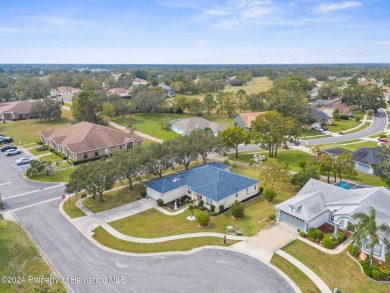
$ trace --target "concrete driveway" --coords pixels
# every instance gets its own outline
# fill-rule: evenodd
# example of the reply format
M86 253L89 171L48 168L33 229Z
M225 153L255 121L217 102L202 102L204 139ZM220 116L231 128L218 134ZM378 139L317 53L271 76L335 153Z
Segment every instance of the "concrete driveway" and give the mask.
M292 241L298 238L299 235L296 229L293 228L285 223L281 222L276 222L261 231L254 236L247 239L243 241L233 245L232 247L238 251L244 251L249 252L257 256L261 259L267 262L271 260L273 254L278 250L285 246Z
M76 292L170 292L268 292L283 293L294 292L293 287L275 271L265 264L251 257L235 252L216 249L206 249L194 253L175 255L143 256L133 256L117 254L106 251L94 245L87 239L59 212L58 207L60 200L14 212L49 260L64 278L69 277L68 285ZM71 277L108 277L113 276L118 277L119 283L71 282Z

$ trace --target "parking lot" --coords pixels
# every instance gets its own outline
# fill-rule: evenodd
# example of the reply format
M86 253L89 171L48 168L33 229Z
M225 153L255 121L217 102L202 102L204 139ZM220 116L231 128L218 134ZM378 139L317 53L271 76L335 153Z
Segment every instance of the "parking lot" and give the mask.
M10 156L6 156L6 153L2 152L0 154L0 192L2 196L3 200L16 195L40 189L53 185L54 184L35 182L28 180L23 177L23 173L30 167L30 164L20 165L16 165L16 160L28 156L21 148L22 153Z

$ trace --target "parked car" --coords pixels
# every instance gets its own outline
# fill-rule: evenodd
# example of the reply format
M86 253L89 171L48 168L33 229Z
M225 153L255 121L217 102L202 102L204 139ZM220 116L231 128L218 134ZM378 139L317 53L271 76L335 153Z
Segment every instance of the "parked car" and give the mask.
M390 142L390 139L386 138L378 138L378 141L381 142L387 142L385 143Z
M34 159L30 157L24 157L22 158L21 158L17 160L16 159L16 164L19 165L31 163L30 162Z
M13 139L10 137L2 137L4 138L0 138L0 143L9 143L13 142Z
M16 148L17 149L11 149L6 151L6 155L9 156L19 154L21 153L20 149Z
M8 150L17 149L17 147L16 146L8 145L6 146L5 146L1 148L1 152L4 152Z
M322 132L324 131L324 129L320 127L316 126L317 127L312 127L312 130L316 130Z

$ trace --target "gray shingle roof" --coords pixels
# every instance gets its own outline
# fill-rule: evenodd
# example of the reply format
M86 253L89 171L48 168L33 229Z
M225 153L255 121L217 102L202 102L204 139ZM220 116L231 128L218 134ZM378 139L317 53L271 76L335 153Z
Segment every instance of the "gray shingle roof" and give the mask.
M316 122L320 122L327 121L331 119L333 119L327 115L327 114L322 111L319 111L316 107L312 107L311 109L311 113L313 117L316 121Z
M332 155L336 156L344 152L351 153L353 161L363 164L372 166L371 165L373 164L381 161L379 157L377 157L377 154L380 149L379 147L375 148L360 148L352 152L348 150L341 148L335 148L324 150L324 152Z
M185 185L189 187L189 189L206 197L215 201L218 201L260 182L252 179L229 171L228 166L220 163L211 163L194 168L180 174L161 179L150 183L147 183L146 186L161 193L165 193L173 190Z

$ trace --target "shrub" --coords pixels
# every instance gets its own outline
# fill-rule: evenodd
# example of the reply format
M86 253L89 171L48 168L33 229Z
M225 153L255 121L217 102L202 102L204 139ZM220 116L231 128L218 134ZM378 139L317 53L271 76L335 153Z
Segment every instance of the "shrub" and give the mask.
M199 200L198 206L201 207L204 205L204 200Z
M220 205L219 208L219 213L223 213L225 208L224 209L224 205Z
M390 263L390 253L386 253L388 254L385 254L385 262Z
M234 218L242 218L244 215L244 207L241 203L236 200L230 207L230 209L231 213Z
M261 186L259 189L259 191L262 195L264 189L265 188Z
M368 277L372 277L372 271L370 267L368 266L370 265L363 265L363 269L364 275L365 273Z
M218 213L216 212L212 212L211 215L214 216L218 216Z
M209 225L210 221L210 217L208 213L209 212L203 211L199 213L197 217L197 221L199 225L203 227L207 227Z
M275 198L277 196L276 192L272 189L266 189L264 192L264 197L268 202L272 202Z
M303 231L299 232L299 234L301 237L305 237L306 235L307 234Z
M348 250L351 256L356 257L358 256L356 255L358 255L360 251L359 247L353 244L351 244L350 246L349 244Z
M35 142L39 145L42 145L44 143L42 141L38 140Z
M160 206L160 207L164 205L164 203L163 199L158 199L157 202L158 206Z
M206 207L202 206L199 206L199 210L202 211L206 211L207 210Z
M308 233L308 237L312 238L313 239L322 239L322 233L319 229L313 228L309 228Z
M359 121L363 118L359 115L358 114L355 118L356 123L357 122L361 122Z
M210 206L210 210L213 214L215 211L215 205L211 204Z
M328 249L332 249L333 247L333 242L331 238L331 234L325 234L323 239L322 242L323 247L327 248Z
M46 145L42 145L37 147L36 146L36 151L40 152L48 150L48 146Z
M387 138L387 135L385 134L380 134L380 138Z
M338 243L339 242L340 242L344 241L346 237L344 233L340 233L340 231L337 236Z
M345 120L349 120L350 119L349 115L344 114L340 114L339 117L339 119Z
M146 197L147 193L145 190L142 190L140 193L141 197L144 198Z
M81 195L82 200L83 199L87 197L87 193L83 192Z
M273 221L276 217L276 213L273 212L268 215L270 216L268 216L271 221Z
M379 268L380 273L383 279L386 280L390 280L390 265L385 265L387 266L383 266Z

